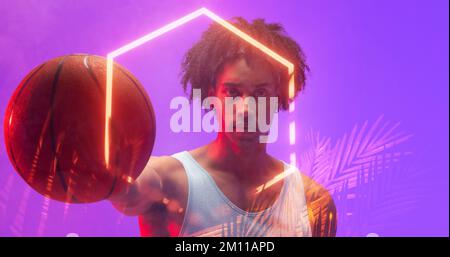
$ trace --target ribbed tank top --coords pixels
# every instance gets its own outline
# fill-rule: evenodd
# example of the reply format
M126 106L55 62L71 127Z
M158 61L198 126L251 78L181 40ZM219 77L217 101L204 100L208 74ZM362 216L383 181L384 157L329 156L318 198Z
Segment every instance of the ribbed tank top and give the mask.
M214 180L204 168L193 158L189 152L183 151L171 156L180 161L184 168L187 175L188 183L188 198L183 223L180 231L179 236L241 237L311 236L311 230L309 222L303 183L300 172L293 166L283 162L285 168L284 173L285 177L281 191L277 199L272 206L264 210L257 212L248 212L241 209L230 201L218 187Z

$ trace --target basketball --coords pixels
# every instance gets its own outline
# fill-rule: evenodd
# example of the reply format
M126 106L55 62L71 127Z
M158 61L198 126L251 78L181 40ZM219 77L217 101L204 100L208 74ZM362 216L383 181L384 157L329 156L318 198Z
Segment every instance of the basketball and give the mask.
M36 67L22 80L9 101L4 122L5 144L11 162L14 168L26 182L35 190L46 197L60 201L72 203L86 203L100 201L121 192L141 173L150 157L154 144L156 128L154 112L150 99L143 87L131 73L117 63L113 64L111 111L109 125L105 121L106 105L106 58L98 56L82 54L74 54L55 58ZM105 160L105 126L109 126L109 159Z

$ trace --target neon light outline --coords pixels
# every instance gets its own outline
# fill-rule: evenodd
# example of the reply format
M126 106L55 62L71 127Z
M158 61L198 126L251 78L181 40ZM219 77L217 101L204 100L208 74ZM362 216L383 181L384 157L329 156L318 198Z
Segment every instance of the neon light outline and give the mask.
M112 89L113 67L113 59L152 40L193 20L203 15L208 17L221 25L238 36L274 59L283 65L288 69L288 73L290 77L288 91L289 89L288 98L293 98L295 93L294 76L294 65L290 62L269 48L262 44L217 15L206 8L203 7L178 19L135 40L107 54L106 94L105 119L105 136L104 141L105 163L107 168L109 168L109 138L110 122L112 114ZM291 121L289 127L290 145L295 144L295 121ZM294 152L290 154L291 164L296 166L296 154ZM289 105L289 113L292 113L295 109L295 101L293 100ZM276 176L273 180L269 181L273 184L282 179L282 176Z

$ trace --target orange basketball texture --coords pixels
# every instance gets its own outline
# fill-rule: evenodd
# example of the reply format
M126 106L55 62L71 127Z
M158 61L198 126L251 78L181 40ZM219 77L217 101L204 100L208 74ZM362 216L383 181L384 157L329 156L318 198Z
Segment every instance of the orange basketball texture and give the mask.
M144 168L151 154L155 138L156 127L153 107L145 90L135 77L123 67L114 62L113 75L112 116L110 127L110 164L108 168L105 163L104 151L106 87L106 59L98 56L77 54L55 58L44 63L33 69L22 81L9 101L4 122L5 143L9 157L15 169L28 184L42 195L60 201L78 203L95 202L109 197L125 189L129 182L137 177Z

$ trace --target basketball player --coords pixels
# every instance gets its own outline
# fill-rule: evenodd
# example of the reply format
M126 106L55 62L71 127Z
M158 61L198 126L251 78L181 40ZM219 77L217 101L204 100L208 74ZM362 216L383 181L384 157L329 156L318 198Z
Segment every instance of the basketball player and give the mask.
M211 143L192 150L180 152L170 156L152 157L144 170L127 192L110 199L116 208L127 215L139 215L141 236L336 236L336 209L332 198L327 190L292 166L269 155L266 150L266 144L259 141L261 133L257 128L256 132L220 131ZM285 67L272 60L260 51L217 24L213 24L203 35L200 41L189 50L182 65L182 82L185 90L192 89L200 89L203 95L216 97L224 102L225 97L279 97L279 109L286 110L292 99L288 99L288 75ZM250 23L242 18L236 18L232 23L294 64L296 69L294 73L296 96L305 86L305 74L308 70L302 50L294 40L286 35L283 28L278 24L270 24L261 19L257 19ZM236 115L243 115L247 123L249 113L258 111L241 108ZM279 174L283 174L284 178L266 188L270 181ZM223 125L236 127L236 120L231 124ZM288 173L292 168L296 171Z

